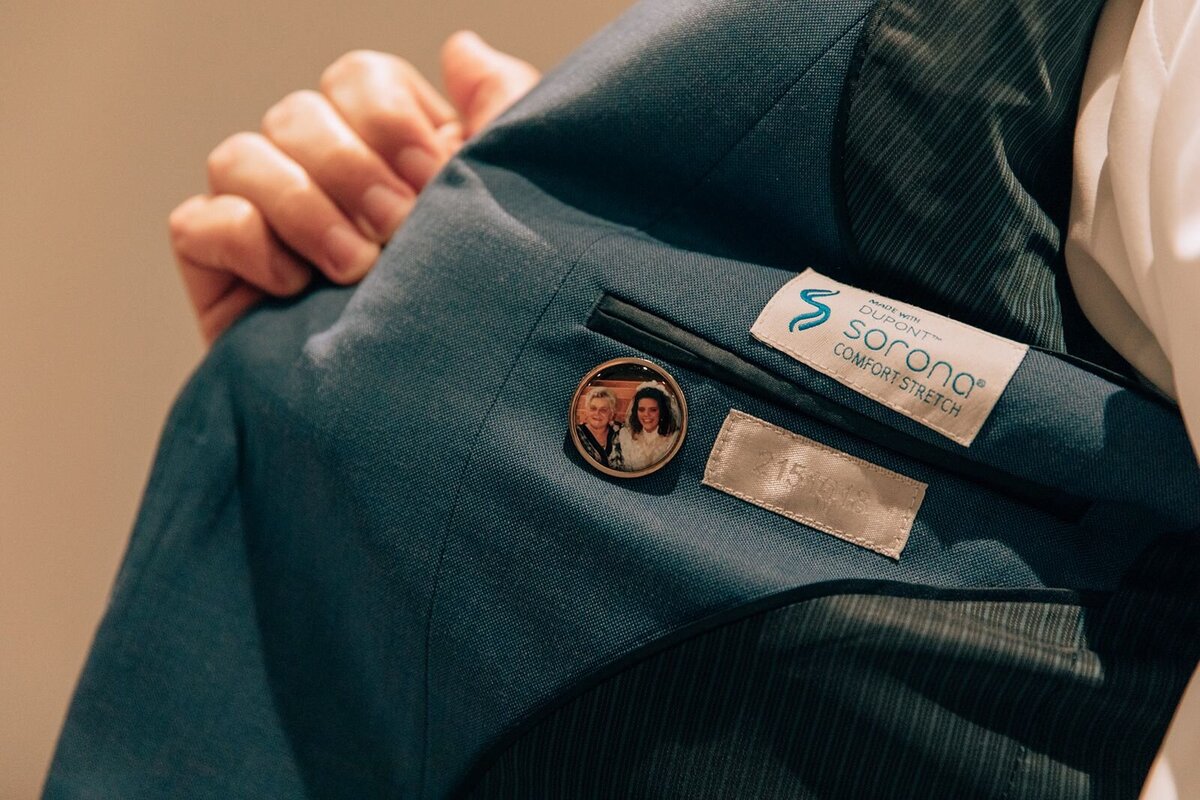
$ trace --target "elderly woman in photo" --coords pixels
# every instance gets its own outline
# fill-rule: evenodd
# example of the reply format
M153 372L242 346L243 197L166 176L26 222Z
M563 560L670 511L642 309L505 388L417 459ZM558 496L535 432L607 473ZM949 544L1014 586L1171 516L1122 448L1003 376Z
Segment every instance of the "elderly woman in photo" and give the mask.
M620 426L613 421L617 411L617 398L610 389L603 387L595 387L587 393L584 404L584 422L576 426L579 439L585 449L600 464L615 469L623 469L621 449L617 442Z
M672 400L659 383L649 382L639 385L630 406L628 424L620 429L617 440L624 462L623 470L638 471L652 466L665 457L675 442L679 427Z

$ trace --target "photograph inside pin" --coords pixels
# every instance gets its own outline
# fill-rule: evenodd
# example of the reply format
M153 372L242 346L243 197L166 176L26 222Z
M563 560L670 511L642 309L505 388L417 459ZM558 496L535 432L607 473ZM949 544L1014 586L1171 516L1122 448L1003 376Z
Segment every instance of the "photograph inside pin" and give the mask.
M655 472L669 462L682 446L687 424L687 406L679 385L663 368L648 360L639 358L619 358L598 365L583 377L570 403L569 431L574 445L589 465L606 474L623 478L639 477Z

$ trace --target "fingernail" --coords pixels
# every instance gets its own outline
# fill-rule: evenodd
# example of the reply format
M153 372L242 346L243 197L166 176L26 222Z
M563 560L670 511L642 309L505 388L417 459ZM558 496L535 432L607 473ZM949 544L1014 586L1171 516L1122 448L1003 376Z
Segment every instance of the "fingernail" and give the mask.
M419 189L423 187L437 174L441 167L441 161L424 148L415 145L401 149L395 160L395 165L400 175L410 181Z
M368 231L378 242L386 241L400 225L410 212L416 200L413 196L406 197L386 185L376 184L369 188L362 197L362 206Z
M340 223L330 227L325 234L324 243L326 252L334 277L349 282L357 280L362 277L378 257L379 251L377 246L365 240L348 226Z
M271 268L280 284L281 290L286 297L299 292L307 286L311 278L311 269L298 264L290 257L282 253L277 253L271 257Z

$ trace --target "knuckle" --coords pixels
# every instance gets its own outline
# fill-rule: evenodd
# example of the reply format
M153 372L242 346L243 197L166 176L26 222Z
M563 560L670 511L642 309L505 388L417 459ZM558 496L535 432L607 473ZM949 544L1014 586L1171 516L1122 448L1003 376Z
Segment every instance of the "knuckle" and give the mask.
M172 248L177 252L184 250L192 237L196 227L196 219L202 208L204 200L203 196L199 195L190 198L181 203L172 210L168 216L168 232Z
M262 233L258 217L253 207L248 203L240 203L224 209L222 223L211 232L210 243L218 261L225 270L236 271L235 266L241 270L252 269L257 259L255 245Z
M415 100L406 88L399 89L386 98L378 97L373 99L364 110L361 123L366 127L366 133L376 139L389 140L410 140L418 137L421 131L419 115Z
M376 63L384 57L383 53L369 49L363 48L359 48L346 52L338 61L352 68L357 67L366 67Z
M250 241L262 233L262 224L261 217L256 208L248 200L234 205L227 211L228 231L231 238L239 242Z
M298 90L287 95L268 109L262 118L261 127L262 131L268 135L285 130L292 126L297 119L306 115L316 108L321 102L321 95L311 90Z
M377 63L384 54L366 49L357 49L348 52L339 57L323 71L319 85L324 89L346 79L360 74L370 69L372 65Z
M168 216L167 221L168 231L173 243L185 235L190 225L190 220L191 214L188 206L190 201L186 201L173 209Z
M211 181L227 174L233 170L235 166L249 155L259 149L263 140L260 134L245 132L240 132L232 135L224 140L211 151L207 159L207 169Z

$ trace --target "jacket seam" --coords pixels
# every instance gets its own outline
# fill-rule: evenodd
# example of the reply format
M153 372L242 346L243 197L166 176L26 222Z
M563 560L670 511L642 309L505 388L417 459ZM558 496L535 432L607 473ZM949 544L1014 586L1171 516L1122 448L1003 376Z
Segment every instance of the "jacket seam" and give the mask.
M694 193L754 131L758 129L763 121L816 67L829 53L855 31L874 9L873 5L858 16L806 65L770 102L765 108L752 119L741 135L722 151L716 160L659 212L652 217L642 228L643 233L653 236L652 230L673 212L679 209Z
M553 304L570 276L586 256L602 241L620 233L621 229L609 229L595 238L582 249L563 273L553 291L527 332L494 394L486 412L480 418L480 422L473 439L473 444L460 472L446 525L443 529L437 557L425 624L422 671L423 675L422 708L422 737L418 796L424 798L427 790L428 759L430 736L430 655L434 614L444 565L444 556L455 521L465 485L465 475L475 460L476 450L481 439L480 433L492 416L492 412L504 391L531 338L539 327L546 313Z

